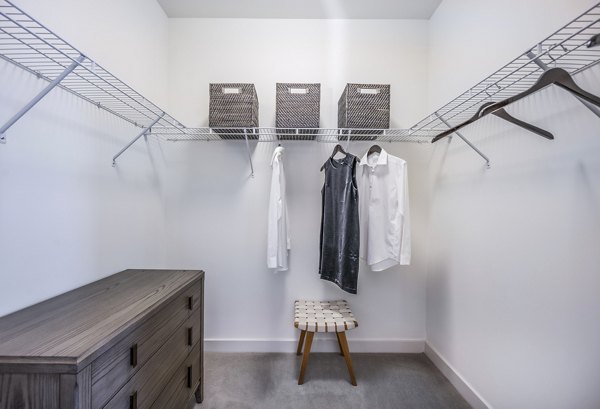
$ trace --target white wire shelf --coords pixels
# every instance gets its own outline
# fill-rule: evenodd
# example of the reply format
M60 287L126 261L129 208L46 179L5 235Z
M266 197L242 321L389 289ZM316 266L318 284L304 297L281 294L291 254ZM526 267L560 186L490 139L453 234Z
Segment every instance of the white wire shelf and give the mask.
M410 128L409 135L420 135L429 134L433 130L437 133L441 133L449 128L457 125L471 118L483 103L492 101L498 102L530 88L547 68L561 68L574 75L600 62L600 47L590 48L585 47L591 37L600 33L600 2L593 7L521 55Z
M430 131L428 135L424 129L422 133L409 135L409 130L403 129L370 129L366 130L335 128L281 128L269 127L247 128L205 128L185 128L183 134L176 128L171 129L165 128L156 129L152 128L151 134L165 141L212 141L235 140L245 140L261 142L294 141L313 141L327 143L334 143L350 141L408 142L417 143L430 143L435 132Z
M8 0L0 0L0 58L12 63L44 80L51 82L75 63L75 67L57 86L109 112L138 127L143 128L154 122L164 111L123 82L16 6ZM154 125L157 129L163 127L183 130L185 127L168 114L164 114L160 121Z
M208 141L237 140L268 142L287 140L298 141L336 142L340 141L431 142L436 135L472 117L483 103L502 100L530 88L547 68L561 67L573 75L600 62L600 47L587 48L585 43L600 32L600 3L453 100L408 129L363 130L330 128L306 129L262 127L258 128L187 128L177 120L16 6L10 0L0 0L0 58L5 60L49 82L49 86L0 129L0 142L3 141L5 131L55 86L59 87L113 114L139 128L141 133L116 155L112 162L143 135L150 134L166 141ZM465 139L468 144L490 163L487 158Z

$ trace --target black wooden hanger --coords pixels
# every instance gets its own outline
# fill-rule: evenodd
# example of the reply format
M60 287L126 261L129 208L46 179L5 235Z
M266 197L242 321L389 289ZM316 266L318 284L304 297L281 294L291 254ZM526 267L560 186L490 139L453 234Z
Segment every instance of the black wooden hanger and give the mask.
M518 119L509 114L504 108L500 108L494 111L490 111L486 112L486 108L497 105L493 102L488 102L483 104L475 114L468 120L446 131L445 131L433 138L432 142L435 142L470 124L480 119L484 116L490 113L498 117L514 124L550 140L554 139L554 137L550 132Z
M328 160L333 158L337 153L342 153L347 156L349 153L345 151L343 147L339 144L337 144L331 154ZM327 160L323 165L320 170L323 171L327 162ZM357 161L360 162L360 161L357 157Z
M481 115L485 115L497 109L501 108L526 97L533 93L538 91L552 84L556 85L586 101L599 107L600 107L600 98L584 90L578 86L567 71L561 68L553 68L544 72L533 86L527 90L504 100L496 103L485 108Z
M502 101L494 103L489 102L483 105L473 117L463 123L456 126L440 134L433 138L432 142L435 142L463 127L491 113L499 117L549 139L553 139L553 135L542 129L514 118L503 109L506 106L544 88L549 85L554 84L564 89L586 101L600 107L600 98L580 88L574 81L569 73L563 69L559 68L552 68L542 74L535 84L527 90Z
M379 145L373 145L368 151L366 156L368 157L370 155L374 153L381 153L382 149Z

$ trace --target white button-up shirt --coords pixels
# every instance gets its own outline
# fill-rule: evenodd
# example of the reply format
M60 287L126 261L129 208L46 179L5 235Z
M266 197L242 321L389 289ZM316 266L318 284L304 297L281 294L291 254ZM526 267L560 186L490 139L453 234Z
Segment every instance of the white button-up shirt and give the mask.
M361 255L373 271L381 271L398 264L405 265L410 264L411 250L407 164L405 160L389 155L383 148L380 153L373 153L367 157L367 153L362 159L357 170L357 179L359 190L361 245Z
M289 223L286 196L286 184L282 156L284 149L283 147L278 147L274 150L271 162L272 172L271 186L268 215L267 267L279 271L284 271L288 270L288 250L291 248L288 227Z

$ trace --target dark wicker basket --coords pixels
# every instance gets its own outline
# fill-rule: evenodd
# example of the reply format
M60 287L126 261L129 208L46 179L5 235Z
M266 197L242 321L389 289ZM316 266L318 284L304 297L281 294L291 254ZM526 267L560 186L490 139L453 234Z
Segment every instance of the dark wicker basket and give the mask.
M259 105L256 90L254 84L230 83L220 83L216 84L210 84L209 125L222 139L244 139L244 129L221 129L224 128L253 128L259 126L258 111ZM248 139L258 139L258 134L248 133Z
M339 100L338 105L338 127L352 129L350 137L351 140L370 139L376 139L378 135L382 133L381 129L389 129L390 117L390 85L376 84L347 84L342 95ZM341 134L347 135L347 130ZM341 135L340 140L345 138Z
M316 83L311 84L289 83L276 83L276 123L278 138L283 140L290 139L299 139L314 140L317 132L315 128L319 128L320 122L320 84ZM295 129L280 129L282 128L294 128L299 129L297 134Z

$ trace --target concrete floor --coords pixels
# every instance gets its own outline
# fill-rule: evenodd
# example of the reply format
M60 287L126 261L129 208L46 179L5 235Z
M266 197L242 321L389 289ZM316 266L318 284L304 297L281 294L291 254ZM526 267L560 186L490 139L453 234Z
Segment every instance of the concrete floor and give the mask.
M388 409L465 409L470 407L454 388L424 354L352 354L358 386L354 387L350 384L344 360L339 354L316 353L311 354L304 385L296 385L301 359L294 354L238 353L205 353L205 400L196 409Z

